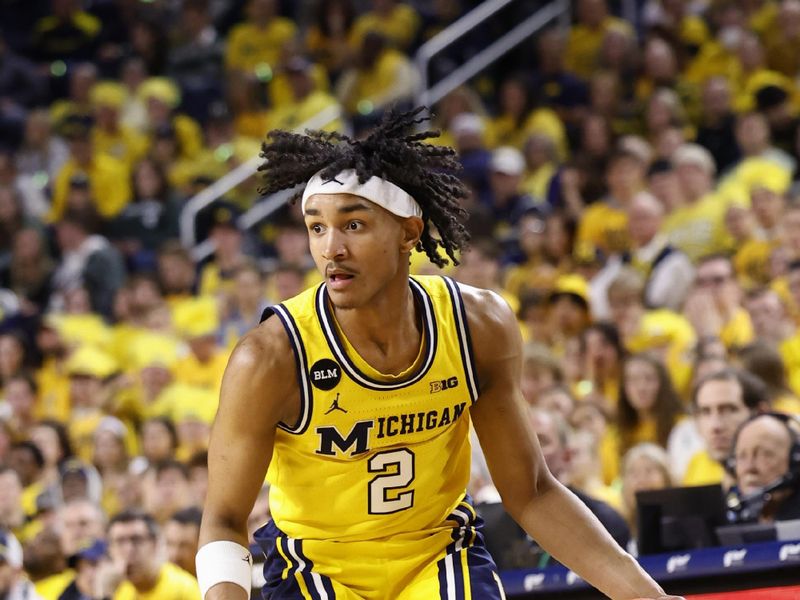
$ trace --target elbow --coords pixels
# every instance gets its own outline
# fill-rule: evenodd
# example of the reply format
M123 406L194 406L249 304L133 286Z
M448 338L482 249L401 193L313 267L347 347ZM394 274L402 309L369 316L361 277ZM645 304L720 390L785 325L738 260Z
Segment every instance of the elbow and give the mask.
M524 515L530 508L535 507L542 498L547 496L555 489L562 486L545 465L535 470L535 475L529 480L525 486L511 485L498 490L506 511L519 523L520 519L524 519Z
M205 533L213 537L224 536L247 536L247 517L242 518L241 516L222 511L217 511L207 507L203 513L201 529Z

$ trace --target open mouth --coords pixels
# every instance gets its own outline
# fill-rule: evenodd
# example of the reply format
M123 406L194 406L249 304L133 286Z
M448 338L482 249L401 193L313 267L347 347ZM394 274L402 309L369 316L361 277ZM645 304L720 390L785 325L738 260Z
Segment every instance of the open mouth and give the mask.
M330 273L328 276L328 283L329 289L336 290L342 290L348 286L354 277L352 274L339 272L337 273Z

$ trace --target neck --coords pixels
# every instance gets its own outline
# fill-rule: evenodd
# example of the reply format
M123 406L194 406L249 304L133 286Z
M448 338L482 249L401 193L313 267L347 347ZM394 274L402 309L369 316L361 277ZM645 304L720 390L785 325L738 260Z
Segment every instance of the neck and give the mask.
M416 307L406 274L390 284L378 295L371 299L367 305L350 309L333 307L334 314L343 334L364 359L372 366L382 372L390 374L400 373L412 364L417 355L422 334Z
M160 568L153 573L144 574L135 581L131 580L131 582L138 592L144 593L153 589L157 584L161 569Z

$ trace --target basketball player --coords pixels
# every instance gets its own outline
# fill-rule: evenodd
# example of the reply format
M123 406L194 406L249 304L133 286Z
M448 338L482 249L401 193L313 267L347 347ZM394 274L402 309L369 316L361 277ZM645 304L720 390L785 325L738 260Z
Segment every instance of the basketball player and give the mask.
M418 247L438 266L452 259L467 240L460 200L467 192L453 173L457 164L452 149L420 143L431 134L409 134L419 111L389 117L365 140L357 141L335 134L273 132L262 153L268 193L306 183L301 202L312 254L325 283L267 310L262 324L239 341L225 374L209 452L209 486L197 559L198 576L205 600L244 600L249 597L251 558L245 546L247 517L267 472L273 520L254 534L266 553L264 597L276 600L399 600L462 599L501 600L503 594L495 565L484 547L479 521L465 493L470 471L469 424L473 423L507 510L541 546L611 598L671 598L617 545L585 507L548 472L527 418L520 389L522 345L513 311L494 293L461 285L442 277L409 277L409 256Z

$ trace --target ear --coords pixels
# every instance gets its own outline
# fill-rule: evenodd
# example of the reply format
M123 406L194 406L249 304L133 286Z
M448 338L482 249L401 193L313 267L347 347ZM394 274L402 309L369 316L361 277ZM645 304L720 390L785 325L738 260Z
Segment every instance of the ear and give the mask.
M416 246L422 234L424 227L424 223L422 219L414 216L402 219L401 224L402 228L401 251L405 253L410 253Z

